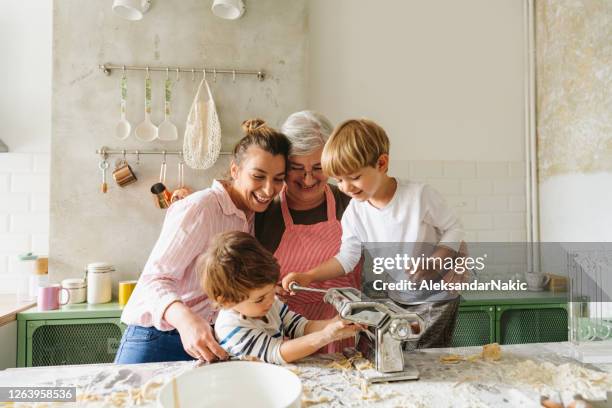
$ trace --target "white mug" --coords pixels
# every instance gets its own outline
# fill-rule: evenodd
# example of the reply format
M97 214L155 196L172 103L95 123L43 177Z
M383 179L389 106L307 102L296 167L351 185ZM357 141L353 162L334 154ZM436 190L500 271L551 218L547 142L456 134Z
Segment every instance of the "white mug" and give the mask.
M533 272L526 272L525 275L527 284L530 289L540 290L550 282L550 277L543 273Z

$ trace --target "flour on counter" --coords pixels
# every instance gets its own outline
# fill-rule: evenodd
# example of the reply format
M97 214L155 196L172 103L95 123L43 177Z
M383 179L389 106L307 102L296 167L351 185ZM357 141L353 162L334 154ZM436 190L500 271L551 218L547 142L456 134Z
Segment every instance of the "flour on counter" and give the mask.
M606 390L612 389L612 371L599 371L593 367L578 363L561 354L564 344L532 344L526 345L501 346L503 353L500 360L472 359L483 349L474 347L464 348L419 350L404 355L420 371L420 379L415 381L370 384L363 388L361 372L352 366L359 360L350 361L341 355L314 356L287 367L301 378L303 389L303 406L321 408L347 407L460 408L539 406L540 395L561 395L565 405L570 402L574 394L581 393L586 399L604 399ZM0 372L0 384L18 386L77 386L77 396L81 405L88 408L133 406L154 408L160 387L173 378L199 366L198 362L174 362L128 366L105 365L16 369ZM15 404L14 407L74 407L74 403L56 404ZM439 358L451 354L461 357L456 364L443 364Z

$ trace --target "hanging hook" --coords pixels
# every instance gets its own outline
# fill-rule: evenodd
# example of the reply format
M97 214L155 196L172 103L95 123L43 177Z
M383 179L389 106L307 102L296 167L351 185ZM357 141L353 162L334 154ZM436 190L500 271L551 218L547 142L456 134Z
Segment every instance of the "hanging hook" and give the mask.
M235 69L233 70L232 71L232 82L235 83L236 77L236 73Z
M176 80L178 83L179 79L179 68L176 68Z
M206 80L206 71L205 67L202 71L203 75L203 80Z
M106 160L108 158L108 154L107 149L104 145L100 150L100 155L103 160Z
M213 68L213 82L217 83L216 82L217 78L217 73L216 68Z
M124 148L122 151L122 154L124 162L128 163L127 162L126 157L127 152Z
M136 164L139 165L140 163L140 154L139 150L135 150L136 160Z
M166 67L166 79L169 79L169 67Z
M196 82L195 81L195 69L192 68L191 70L192 76L192 81Z
M162 163L164 163L165 165L166 161L166 157L167 153L166 150L163 150L162 153Z
M148 65L146 68L146 78L149 79L150 77L150 69Z
M122 77L125 78L126 76L126 72L125 74L126 69L124 64L122 67Z

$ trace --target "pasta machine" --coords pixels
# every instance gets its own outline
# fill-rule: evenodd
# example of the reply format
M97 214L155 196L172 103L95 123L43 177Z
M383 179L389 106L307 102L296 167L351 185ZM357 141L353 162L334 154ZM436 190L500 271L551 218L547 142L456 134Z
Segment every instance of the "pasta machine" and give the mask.
M348 358L359 352L370 361L373 368L372 372L362 372L369 382L392 381L415 379L419 377L418 370L405 360L403 348L404 343L418 340L425 329L425 322L418 314L406 311L391 301L379 301L370 299L354 288L333 288L325 290L301 286L291 282L289 287L292 292L301 291L309 291L323 293L325 302L333 306L338 312L342 319L363 325L367 328L359 332L355 339L355 349L347 349L343 352Z

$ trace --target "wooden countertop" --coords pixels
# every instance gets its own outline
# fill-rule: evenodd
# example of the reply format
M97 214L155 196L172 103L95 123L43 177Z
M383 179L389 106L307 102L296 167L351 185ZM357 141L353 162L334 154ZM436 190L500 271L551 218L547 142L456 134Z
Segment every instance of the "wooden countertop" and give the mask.
M36 302L31 301L27 302L17 302L17 295L7 294L0 294L0 326L1 326L10 322L16 320L17 313L21 312L30 308L36 305Z

